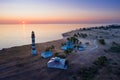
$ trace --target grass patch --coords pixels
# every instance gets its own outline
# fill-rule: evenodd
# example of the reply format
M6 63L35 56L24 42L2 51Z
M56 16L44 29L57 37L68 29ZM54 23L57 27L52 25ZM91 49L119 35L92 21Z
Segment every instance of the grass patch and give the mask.
M97 60L92 63L99 66L104 66L107 60L108 59L104 56L101 56L100 58L99 56Z
M55 54L54 52L54 56L57 56L61 53L56 52Z
M120 53L120 44L118 45L111 46L109 50L113 52Z
M84 68L80 69L79 73L82 77L83 80L92 80L95 75L98 71L98 69L94 67L90 67L88 68Z
M90 67L86 68L81 68L79 72L77 73L81 75L79 76L81 76L83 80L93 80L93 79L98 72L98 69L99 71L100 67L103 67L106 63L107 59L105 56L101 56L97 58L98 59L93 62L94 65Z
M106 44L104 39L100 39L98 40L100 44L105 45Z
M77 77L74 75L72 75L73 80L77 80Z
M24 64L22 63L18 63L14 66L19 67L24 67Z
M55 57L66 58L66 55L59 54Z
M77 80L78 75L79 76L83 79L81 80L93 80L93 79L96 75L96 74L100 73L98 72L99 70L100 69L105 65L107 60L108 60L106 56L101 56L99 57L94 61L93 66L89 67L84 67L79 69L77 75L74 75L72 76L73 80Z
M107 49L103 49L105 50L103 51L107 53L109 51Z
M74 50L72 49L68 49L63 52L67 55L68 55Z

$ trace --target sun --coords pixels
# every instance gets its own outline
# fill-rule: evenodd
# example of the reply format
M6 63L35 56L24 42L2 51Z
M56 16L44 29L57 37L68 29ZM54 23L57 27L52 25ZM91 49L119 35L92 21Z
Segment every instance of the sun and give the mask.
M22 21L22 24L26 23L24 22L26 21Z

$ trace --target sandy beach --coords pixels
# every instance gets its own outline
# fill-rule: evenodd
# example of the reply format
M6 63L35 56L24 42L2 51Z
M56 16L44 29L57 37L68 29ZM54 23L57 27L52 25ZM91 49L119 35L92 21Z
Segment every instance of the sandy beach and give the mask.
M97 72L95 75L93 72L94 76L88 80L119 80L120 78L119 73L120 75L120 53L114 52L113 53L110 49L113 44L114 43L118 45L120 44L119 39L120 41L120 28L118 29L106 29L108 30L101 29L81 30L75 30L68 32L64 33L64 38L59 40L52 41L43 43L38 43L36 44L37 52L38 53L37 56L32 56L31 53L31 45L18 46L0 50L0 80L85 80L81 73L80 73L83 68L87 68L95 66L97 67ZM77 37L82 43L83 44L89 43L85 49L86 50L81 51L77 51L77 52L74 50L68 55L66 57L68 64L69 65L67 70L55 69L51 69L47 67L47 63L50 59L51 57L49 58L44 59L44 58L41 57L41 53L45 51L47 47L53 46L52 45L56 47L51 51L53 52L53 56L52 57L54 57L56 52L60 54L61 55L65 56L65 54L63 50L61 50L61 44L66 42L66 37L71 37L78 33L81 34L87 34L87 37L84 38L79 36L80 37ZM107 59L107 63L106 61L105 66L100 66L100 68L98 68L98 65L94 65L93 63L101 56L105 56ZM105 43L105 45L103 45L99 43L99 39L104 39Z

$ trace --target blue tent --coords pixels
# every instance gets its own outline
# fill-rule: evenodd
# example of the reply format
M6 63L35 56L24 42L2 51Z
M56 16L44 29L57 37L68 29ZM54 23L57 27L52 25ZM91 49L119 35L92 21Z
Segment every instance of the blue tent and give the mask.
M86 46L81 46L77 49L80 51L81 51L85 50Z
M84 48L86 48L88 47L84 44L80 45Z
M68 42L60 48L63 50L73 49L74 47L72 43L73 42L68 41Z
M43 58L47 58L52 56L54 54L50 51L46 51L46 52L41 53L41 55Z
M48 64L48 68L56 68L63 69L67 69L67 67L68 67L66 63L66 59L64 59L57 57L53 57L55 58L52 58L48 61L47 66Z
M86 50L85 49L87 46L83 44L81 45L80 46L78 49L80 51Z
M60 48L63 50L67 50L68 49L67 45L65 45Z
M77 49L80 51L83 51L84 49L85 48L81 47Z
M68 46L69 45L65 45L60 48L63 50L73 49L74 47L72 45Z

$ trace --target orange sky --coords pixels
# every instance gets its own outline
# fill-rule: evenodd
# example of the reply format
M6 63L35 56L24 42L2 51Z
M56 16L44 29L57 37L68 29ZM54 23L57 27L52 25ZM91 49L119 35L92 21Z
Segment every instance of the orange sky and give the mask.
M0 22L1 24L10 23L22 23L24 20L24 23L109 23L120 22L120 12L119 10L120 6L118 5L119 1L120 0L112 0L108 2L107 0L106 1L102 0L98 2L98 0L85 0L87 1L79 0L50 0L52 1L48 0L1 0L0 3Z

